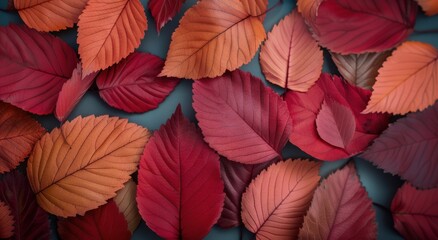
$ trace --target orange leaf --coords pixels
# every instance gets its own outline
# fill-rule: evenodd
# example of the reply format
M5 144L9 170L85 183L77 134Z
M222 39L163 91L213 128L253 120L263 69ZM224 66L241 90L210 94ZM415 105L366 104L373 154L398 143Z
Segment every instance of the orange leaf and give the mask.
M122 189L118 191L116 196L114 197L114 201L124 216L127 221L129 230L130 230L132 234L139 224L141 219L138 208L137 209L136 196L137 186L131 178L125 185Z
M315 188L316 188L320 179L319 174L319 163L306 160L288 160L270 166L267 170L263 170L258 177L253 180L242 197L242 220L248 230L256 234L256 239L296 239L305 214L311 202Z
M141 40L144 36L144 33L147 29L147 22L144 9L139 0L120 0L116 1L110 0L89 0L88 4L79 18L78 27L78 36L79 52L82 62L85 76L91 72L107 68L125 58L139 46Z
M0 201L0 238L8 238L13 236L14 226L14 221L13 216L12 216L10 207L5 203L2 201Z
M319 6L323 0L298 0L297 5L298 13L299 11L306 21L310 21L315 19L313 18L316 18L317 12Z
M244 6L239 0L203 0L187 11L181 20L179 26L173 34L172 39L164 67L160 76L169 76L183 78L197 79L207 77L211 78L222 75L227 70L233 70L250 61L255 54L266 35L262 22L256 17L249 15Z
M292 90L301 91L306 91L314 84L321 74L323 62L323 53L320 49L317 43L312 37L302 17L294 10L292 13L286 16L283 20L278 23L268 35L268 39L262 47L260 55L260 62L262 70L265 75L267 80L284 88L288 88Z
M416 0L423 10L425 11L426 15L431 16L437 14L438 14L438 1L436 0Z
M240 0L242 3L247 12L252 16L257 16L262 22L264 19L266 14L268 4L268 0Z
M379 112L385 112L399 114L405 114L412 111L422 110L431 105L438 99L438 50L431 45L419 42L408 41L399 46L387 60L379 71L370 100L366 108L362 113Z
M0 102L0 173L8 172L18 166L31 151L34 145L44 133L45 129L26 112L7 103Z
M115 117L102 116L98 117L90 116L84 118L78 117L45 135L36 144L28 162L27 171L30 184L40 206L47 211L58 216L67 217L78 214L82 215L87 211L95 208L106 203L107 200L115 196L117 191L123 188L123 184L130 179L130 175L137 170L137 166L144 147L149 137L149 132L143 128L126 120Z
M33 28L39 31L56 31L65 29L74 25L78 20L78 18L87 4L88 0L47 0L43 1L39 0L14 0L14 5L22 19L28 27Z

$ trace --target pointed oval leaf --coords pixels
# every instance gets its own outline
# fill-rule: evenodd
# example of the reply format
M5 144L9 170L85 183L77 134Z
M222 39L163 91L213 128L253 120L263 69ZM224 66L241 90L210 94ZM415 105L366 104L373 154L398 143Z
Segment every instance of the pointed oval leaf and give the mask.
M84 72L86 75L94 71L105 69L126 57L138 47L147 29L147 22L143 6L139 0L123 0L119 1L105 0L89 0L87 5L82 14L80 15L78 25L78 36L77 41L79 45L79 53L83 64Z
M378 72L383 63L391 53L391 51L387 51L383 52L373 53L353 54L345 55L335 53L331 53L332 58L338 69L340 73L350 84L363 88L367 89L371 89L375 82Z
M156 23L156 29L158 33L159 33L166 23L170 21L180 10L185 0L151 0L148 2L148 6L154 19Z
M154 55L145 53L133 53L116 65L100 73L96 81L99 91L100 96L110 105L116 108L129 112L145 112L157 108L160 103L166 98L179 82L181 80L176 78L157 77L161 70L164 64L160 58Z
M398 114L405 114L409 112L414 112L418 110L422 110L435 103L438 98L438 50L431 45L425 43L408 41L404 43L396 49L383 65L379 71L371 98L364 113L375 112L386 112Z
M412 0L378 0L362 1L340 0L323 0L319 5L315 19L310 22L315 38L319 41L320 45L327 48L333 52L344 54L371 52L380 52L392 48L400 43L413 31L417 10L417 4Z
M84 118L78 117L45 135L36 144L28 162L27 169L28 176L32 189L36 195L39 205L47 211L55 215L64 217L73 216L77 214L83 215L86 211L94 209L103 204L109 199L115 196L117 191L122 188L124 183L130 179L130 174L136 171L141 154L149 136L148 130L126 120L115 117L102 116L98 117L90 116Z
M266 15L268 4L268 0L240 0L242 3L247 12L252 16L260 17L258 18L262 21L263 21Z
M149 227L162 238L169 239L201 239L206 236L219 217L222 209L224 199L223 184L220 175L219 157L203 140L200 131L183 116L180 105L173 116L155 133L146 147L140 163L137 201L141 215Z
M261 49L260 56L260 60L261 68L268 81L284 88L299 91L306 91L314 84L321 74L323 62L323 54L317 43L312 37L302 17L294 10L292 13L288 15L276 25L268 35L268 37Z
M298 12L302 15L307 22L311 22L314 21L317 15L318 8L321 3L324 0L297 0L297 8Z
M11 211L10 207L4 202L0 200L0 238L9 238L13 236L14 230L14 220Z
M0 179L0 200L6 203L10 208L14 221L14 234L11 239L36 239L47 240L51 239L50 234L49 218L48 214L39 207L35 199L35 196L32 191L26 178L22 174L16 171L3 175Z
M238 0L203 0L187 11L181 20L179 26L173 34L169 50L167 54L165 65L160 75L181 78L198 79L206 77L213 78L221 75L227 70L234 70L247 63L252 59L266 35L262 22L256 17L250 15L246 10L243 4ZM236 39L242 39L237 42Z
M220 154L231 160L249 164L265 162L281 156L281 151L287 142L291 127L287 107L284 101L271 88L264 86L260 79L240 70L236 70L221 77L196 81L193 86L193 104L199 124L205 139L209 144L213 148Z
M304 219L304 222L299 234L299 239L377 239L376 215L373 209L371 199L369 198L365 189L361 184L353 164L349 164L342 169L337 171L329 176L321 184L316 190L310 207Z
M44 1L38 0L14 0L14 5L20 16L26 25L39 31L56 31L65 29L74 25L78 20L78 18L87 4L88 0L48 0Z
M361 156L381 168L390 173L399 175L404 179L408 180L415 186L423 188L438 187L438 152L438 103L421 112L408 114L405 118L400 119L393 124L377 138L367 151L364 152Z
M131 239L131 233L128 229L128 224L122 213L120 213L118 208L114 201L109 201L108 203L96 209L89 211L83 216L79 216L58 220L58 232L61 239L70 240L75 240L79 239L84 240L127 240Z
M17 167L30 153L34 145L45 132L45 129L27 113L18 108L6 103L0 102L0 173L7 172Z
M316 158L327 161L331 161L349 157L361 152L387 127L389 116L385 114L360 114L365 107L371 93L370 91L353 86L349 84L339 77L323 73L318 81L305 93L290 91L286 92L284 99L285 99L290 113L292 124L292 129L290 137L291 143L295 145L305 152ZM337 103L349 108L353 114L355 119L356 125L355 131L352 139L346 148L339 148L323 140L318 133L317 126L315 122L323 102L328 99L331 99Z
M6 27L0 27L0 69L0 100L10 103L24 110L37 114L49 114L54 111L59 92L64 82L70 78L73 70L78 62L75 51L65 43L59 39L47 33L41 33L23 26L14 25L10 25Z
M296 239L298 236L298 231L302 224L303 218L311 202L314 191L317 186L320 179L319 172L319 168L320 164L306 160L288 160L270 166L267 170L262 171L251 183L242 197L242 220L248 230L256 234L256 239Z
M424 12L425 10L426 15L431 16L437 14L438 14L438 1L434 0L416 0L423 10Z
M435 220L438 218L438 190L437 188L426 190L418 190L408 183L405 183L397 192L391 204L391 210L394 222L394 226L401 235L408 239L438 239L438 234L436 230L438 228L438 221Z
M116 204L121 212L122 212L124 216L127 221L129 230L133 233L138 226L140 222L141 218L139 211L137 207L136 198L137 186L131 178L125 185L122 189L118 191L116 196L113 199Z

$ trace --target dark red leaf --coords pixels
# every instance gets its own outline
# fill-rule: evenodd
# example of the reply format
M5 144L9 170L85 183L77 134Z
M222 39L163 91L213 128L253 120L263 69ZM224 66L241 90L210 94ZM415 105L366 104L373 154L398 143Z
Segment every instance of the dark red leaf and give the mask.
M61 239L66 240L75 240L79 239L84 240L129 240L131 237L131 233L128 228L128 225L123 213L119 212L119 209L112 199L107 204L103 205L96 209L87 212L84 216L80 216L68 218L59 218L58 223L58 232Z
M13 236L14 228L14 221L13 216L12 216L10 207L5 203L2 201L0 201L0 238L9 238Z
M170 239L202 239L210 230L219 217L222 209L224 199L223 184L220 175L219 157L203 140L200 131L184 117L179 106L174 114L154 135L146 146L140 164L138 177L137 200L140 213L148 226L156 233L163 238Z
M304 93L289 91L285 94L285 100L287 103L292 121L291 142L307 153L314 157L322 160L331 161L349 157L363 151L369 144L374 139L386 128L388 121L389 115L383 114L361 114L367 103L370 97L371 91L352 86L338 76L334 76L324 73L320 77L316 84L310 88L308 92ZM340 104L349 108L355 117L356 125L355 131L352 139L346 148L340 148L332 145L321 138L318 134L315 121L323 103L326 99L330 99Z
M78 61L76 54L72 48L58 38L46 33L41 33L29 28L25 26L11 25L4 27L0 27L0 69L0 100L10 103L24 110L37 114L49 114L54 111L58 95L65 81L69 79Z
M29 240L40 239L50 239L50 232L48 215L38 205L27 180L22 174L17 171L13 171L13 172L2 175L0 181L0 200L6 203L10 207L12 215L14 219L14 234L11 239Z
M96 81L98 86L100 95L109 105L127 112L145 112L154 109L166 98L179 82L181 80L176 78L156 77L161 71L164 63L160 58L154 55L145 53L133 53L116 65L100 73Z
M182 4L186 1L184 0L150 0L148 4L148 6L154 19L156 23L156 26L157 32L160 32L161 28L177 14L181 8Z
M193 104L199 124L205 139L211 147L230 160L248 164L262 163L281 156L281 151L287 141L291 130L290 119L285 102L271 88L264 86L260 79L240 70L236 70L213 79L205 79L197 81L193 84Z

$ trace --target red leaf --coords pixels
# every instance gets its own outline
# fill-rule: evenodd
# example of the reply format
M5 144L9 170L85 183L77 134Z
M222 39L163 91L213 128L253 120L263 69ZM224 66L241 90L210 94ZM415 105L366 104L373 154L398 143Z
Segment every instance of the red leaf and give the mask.
M223 184L220 177L219 156L202 140L202 136L195 126L184 117L179 106L174 114L154 135L146 146L142 157L138 176L137 201L140 213L148 226L162 238L171 239L202 239L209 231L220 215L224 201Z
M154 19L156 23L156 27L158 34L162 28L169 21L180 11L182 4L186 1L184 0L150 0L148 4L148 6Z
M417 10L417 4L412 0L376 0L362 1L340 0L324 0L320 4L314 19L310 19L310 24L314 32L314 36L322 46L327 48L334 52L345 54L353 53L376 52L380 52L392 48L400 43L413 31Z
M22 174L16 171L10 173L4 174L0 180L0 200L6 203L10 207L12 215L14 219L14 235L11 239L50 239L50 232L48 215L38 206L34 195L26 178Z
M13 216L12 216L10 207L2 201L0 201L0 238L9 238L13 236L14 226L14 221Z
M226 196L225 197L224 207L220 218L218 221L218 225L223 228L228 228L240 226L242 222L241 215L241 203L242 195L250 183L262 170L266 168L273 163L277 162L279 160L275 160L264 163L258 164L245 164L239 163L222 158L221 161L221 175L224 182Z
M128 229L128 224L123 214L119 210L116 204L111 199L108 203L96 209L89 211L83 216L72 217L63 219L59 217L58 224L58 232L61 239L70 240L78 240L76 239L86 240L107 239L122 240L131 238L131 233Z
M57 104L56 102L55 116L59 121L64 122L71 112L79 102L86 92L91 86L98 72L94 72L86 76L83 76L82 71L82 67L80 62L73 71L72 76L66 83L64 83L58 97Z
M160 58L154 55L145 53L133 53L116 65L107 70L101 72L96 80L100 95L109 105L127 112L145 112L154 109L166 98L179 82L181 80L176 78L156 77L161 71L164 63Z
M299 239L377 239L376 215L372 206L372 202L368 196L364 187L362 187L353 164L349 164L342 169L337 171L324 180L316 190L310 207L300 231Z
M307 153L316 158L329 161L336 160L354 155L364 150L375 137L386 128L389 116L385 114L360 114L365 108L371 94L370 90L367 90L352 86L338 76L331 76L328 74L322 74L316 84L310 88L308 92L304 93L289 91L285 94L285 100L287 103L292 121L292 130L290 138L291 142ZM355 131L352 139L345 149L334 146L324 140L319 136L315 122L323 101L327 99L330 99L341 105L348 107L354 115L356 123Z
M71 77L72 72L78 61L75 51L61 40L47 33L41 33L23 26L14 25L10 25L6 27L0 27L0 69L0 100L10 103L27 111L37 114L49 114L54 111L58 95L65 81Z
M438 229L438 221L436 220L438 217L438 188L427 190L417 190L408 183L405 183L397 192L391 204L391 209L394 221L394 225L398 232L407 239L438 239L438 232L435 230Z
M205 138L209 145L221 154L231 160L249 164L262 163L281 156L281 151L287 141L291 128L286 103L271 88L264 86L260 79L240 70L237 70L213 79L205 79L195 82L193 86L193 104L200 127Z
M397 174L409 181L415 186L425 188L438 187L438 152L438 103L421 112L411 113L404 118L400 119L393 124L377 138L367 151L360 156L365 158L384 170L393 174Z

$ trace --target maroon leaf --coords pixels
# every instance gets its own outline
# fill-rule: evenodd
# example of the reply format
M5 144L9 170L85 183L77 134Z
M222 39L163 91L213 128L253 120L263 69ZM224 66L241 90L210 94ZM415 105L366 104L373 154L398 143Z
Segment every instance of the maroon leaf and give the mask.
M0 69L0 100L10 103L24 110L37 114L49 114L54 111L58 95L65 81L69 79L78 61L76 54L72 48L58 38L46 33L41 33L26 27L26 26L10 25L6 27L0 27Z
M6 203L10 207L12 215L14 219L14 234L11 239L27 239L31 240L36 239L50 239L50 232L48 215L38 205L27 180L22 174L17 171L15 171L2 175L0 182L0 200Z
M413 187L409 183L405 183L397 192L391 204L391 209L394 221L394 225L398 232L407 239L438 239L438 231L437 233L438 225L438 189L436 188L428 190L418 190Z
M329 176L321 184L316 190L310 207L304 220L299 236L300 239L376 239L377 235L376 216L372 206L372 201L370 200L364 187L362 187L353 164L349 164L342 169L337 171Z
M143 53L133 53L116 65L100 73L96 81L98 86L100 95L109 105L127 112L145 112L154 109L166 98L179 82L181 80L176 78L156 77L161 71L164 63L160 58L151 54Z
M240 70L236 70L213 79L205 79L194 82L193 89L193 104L200 127L205 138L209 145L221 154L231 160L249 164L262 163L281 156L281 151L288 139L291 127L286 104L271 88L264 86L260 79Z
M184 0L150 0L148 4L148 6L154 19L156 23L156 26L157 32L160 32L161 28L177 14L181 8L182 4L186 1Z
M107 204L103 205L96 209L89 211L83 216L72 217L63 219L59 217L58 224L58 232L61 239L70 240L75 240L79 239L84 240L94 240L98 239L103 240L108 240L112 239L117 240L129 240L131 237L131 233L128 229L128 224L123 214L119 210L116 204L111 199Z
M438 102L423 111L409 114L404 118L398 120L379 136L365 153L364 152L361 156L384 170L393 174L397 174L409 181L415 186L423 188L438 187L438 153Z
M137 193L137 201L140 213L148 226L156 233L163 238L170 239L202 239L209 231L220 215L224 201L223 184L220 175L219 156L202 140L202 136L195 126L184 117L179 106L174 114L154 135L146 146L140 164Z
M9 206L2 201L0 201L0 238L9 238L13 236L14 226L14 220L12 215Z

